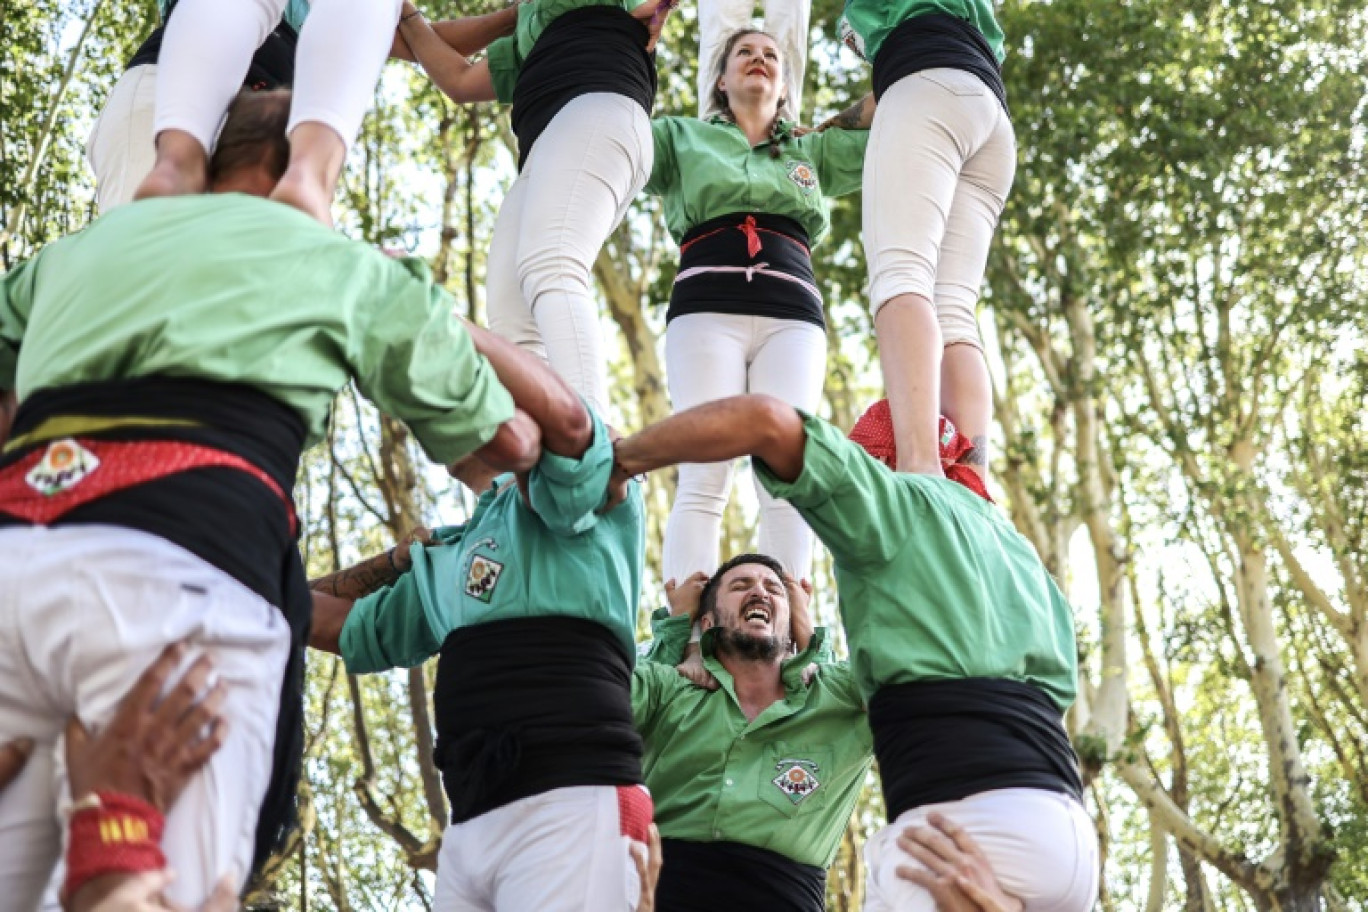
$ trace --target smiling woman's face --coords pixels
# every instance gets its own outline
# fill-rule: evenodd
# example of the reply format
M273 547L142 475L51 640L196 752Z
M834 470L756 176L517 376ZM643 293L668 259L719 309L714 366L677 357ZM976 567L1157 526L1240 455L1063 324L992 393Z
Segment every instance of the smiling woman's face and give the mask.
M776 104L783 92L783 65L778 46L773 39L762 33L747 33L740 37L732 47L726 60L724 70L719 82L719 88L732 99L743 95Z

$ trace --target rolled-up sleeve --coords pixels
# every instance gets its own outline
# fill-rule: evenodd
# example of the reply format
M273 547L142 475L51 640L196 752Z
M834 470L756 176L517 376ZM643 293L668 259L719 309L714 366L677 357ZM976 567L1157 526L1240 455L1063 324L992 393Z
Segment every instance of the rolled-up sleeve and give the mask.
M586 403L593 425L592 440L584 453L577 457L566 457L544 450L529 479L529 498L533 509L553 533L564 536L581 534L595 526L598 517L595 511L604 504L613 463L613 450L606 426Z

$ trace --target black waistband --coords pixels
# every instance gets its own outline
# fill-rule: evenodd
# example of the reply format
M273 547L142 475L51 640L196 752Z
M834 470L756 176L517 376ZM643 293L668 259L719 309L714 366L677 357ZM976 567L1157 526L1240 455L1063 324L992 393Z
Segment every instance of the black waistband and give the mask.
M816 287L807 234L800 222L783 216L742 212L714 218L695 226L682 238L679 276L672 288L666 321L691 313L716 313L798 320L825 327L822 299ZM725 270L711 271L714 267L753 267L764 263L764 268L746 272ZM687 270L699 268L710 270L683 277Z
M1044 692L1029 684L1002 679L976 678L892 685L880 689L869 702L869 718L889 820L910 809L928 804L957 800L994 789L1026 787L1068 793L1081 799L1082 788L1077 759L1056 706Z
M291 628L291 648L281 693L271 777L258 819L253 864L255 872L283 843L295 820L295 805L302 750L304 659L313 605L300 557L282 502L258 480L237 469L201 469L175 475L115 493L65 514L57 524L108 524L141 530L169 540L225 571L280 608ZM47 419L61 416L161 418L194 422L188 425L126 426L81 435L114 440L181 440L235 453L272 477L286 493L291 492L306 431L303 421L294 410L250 386L148 376L132 380L77 384L32 393L22 402L11 431L11 440L33 431ZM44 443L40 441L3 455L0 466L8 465ZM0 526L23 524L0 513Z
M826 872L822 868L799 863L772 851L736 842L694 842L667 838L662 840L662 866L656 892L656 909L660 912L750 912L755 909L770 912L821 912L825 907Z
M242 385L160 377L75 384L34 392L21 403L10 434L13 441L35 430L47 420L60 417L157 419L171 424L127 424L80 433L81 437L122 441L179 441L209 447L239 456L269 476L287 497L292 490L307 429L301 417L291 408L255 388ZM171 541L226 572L276 606L283 606L287 596L281 560L296 551L288 507L262 481L234 468L201 468L175 474L119 491L66 512L54 525L108 524L141 530ZM41 439L3 454L0 467L18 460L47 441ZM0 515L0 525L24 524L20 520Z
M295 56L299 36L283 18L254 53L248 72L243 82L244 87L259 90L275 89L293 83ZM156 27L133 55L126 68L158 63L167 22L175 7L174 2L168 8L162 24Z
M557 17L544 30L521 66L515 88L510 122L519 144L519 167L520 171L535 142L559 111L574 98L591 93L616 93L637 102L648 115L652 112L657 84L654 53L644 50L650 35L646 25L621 8L594 4L572 10Z
M433 698L437 733L435 756L452 809L452 823L460 823L512 802L557 788L591 785L640 785L643 744L635 729L630 698L632 658L608 627L588 620L559 616L506 620L460 628L449 635L441 650Z
M974 74L994 93L1004 110L1008 110L1000 65L982 33L972 23L947 13L927 13L908 20L897 27L883 42L873 63L872 84L876 99L881 99L884 92L902 78L920 71L942 68L957 69Z

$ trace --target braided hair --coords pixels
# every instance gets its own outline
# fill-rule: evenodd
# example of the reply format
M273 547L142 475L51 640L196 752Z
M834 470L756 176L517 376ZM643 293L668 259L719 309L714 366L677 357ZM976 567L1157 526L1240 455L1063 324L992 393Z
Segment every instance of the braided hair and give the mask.
M736 124L736 118L730 107L728 95L717 85L725 74L728 60L738 41L749 35L762 35L775 41L774 37L761 29L740 29L728 37L716 61L712 83L713 104L725 118ZM779 158L782 153L781 145L787 138L780 128L780 122L788 113L789 100L786 92L777 101L776 114L771 123L769 135L770 142L769 153L772 158ZM781 58L780 76L785 79L785 88L788 89L787 66Z

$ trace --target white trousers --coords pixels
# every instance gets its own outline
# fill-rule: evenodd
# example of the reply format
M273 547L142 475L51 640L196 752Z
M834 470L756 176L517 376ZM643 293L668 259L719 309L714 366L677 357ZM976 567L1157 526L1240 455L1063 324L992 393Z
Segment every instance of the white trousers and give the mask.
M171 128L188 132L210 151L228 106L241 87L254 52L279 22L286 0L182 0L168 21L159 60L154 135ZM350 147L358 134L389 52L401 7L401 0L315 0L299 35L289 131L303 121L328 125Z
M291 635L279 610L218 569L159 537L114 526L0 529L0 743L27 735L37 742L33 756L17 781L0 795L0 907L23 912L37 908L50 879L59 886L64 833L58 808L71 801L65 778L61 739L67 720L74 715L95 731L111 719L121 699L167 644L189 638L187 665L207 650L214 658L216 675L229 685L223 713L229 724L226 743L187 787L167 816L162 846L177 876L167 892L173 901L197 909L221 876L234 871L244 881L252 858L258 811L270 778L280 691ZM43 906L55 908L55 889Z
M698 15L700 33L699 70L699 117L705 120L718 112L712 99L724 43L734 32L751 27L756 0L699 0ZM803 86L809 42L810 0L763 0L764 14L764 29L776 40L784 63L784 76L789 102L789 118L799 121L802 108Z
M1024 912L1087 912L1097 897L1099 878L1099 859L1096 829L1081 804L1069 795L1039 789L1017 788L983 792L962 800L920 807L905 812L867 841L865 852L868 874L864 912L934 912L937 904L926 890L897 876L898 866L922 867L921 863L897 847L897 836L909 826L925 826L928 813L938 811L964 828L981 847L1004 891L1024 901Z
M808 412L817 409L825 376L826 336L820 327L803 321L707 313L678 316L667 325L665 350L668 386L675 412L718 399L748 393L769 394ZM681 581L698 570L711 574L718 568L722 516L730 493L734 463L680 463L677 492L664 536L663 576ZM760 505L759 551L775 558L797 579L810 578L813 534L798 512L788 502L771 497L757 481L756 490Z
M643 786L584 786L557 789L523 799L446 829L438 858L434 909L443 912L631 912L637 908L641 887L630 849L633 838L626 833L619 810L619 791Z
M592 93L575 98L559 111L538 139L503 201L489 247L486 285L487 311L491 330L543 359L601 414L608 414L607 374L591 271L602 247L650 176L654 151L649 119L639 104L614 93Z
M934 69L906 76L885 92L876 110L864 164L863 239L870 272L870 298L874 313L895 296L914 292L934 302L945 346L964 342L982 348L975 313L992 237L1014 178L1016 146L1013 128L995 95L975 75L955 69Z
M141 64L124 71L112 89L86 143L86 159L96 179L97 208L101 214L132 200L135 190L151 170L155 162L153 131L157 81L155 64Z

